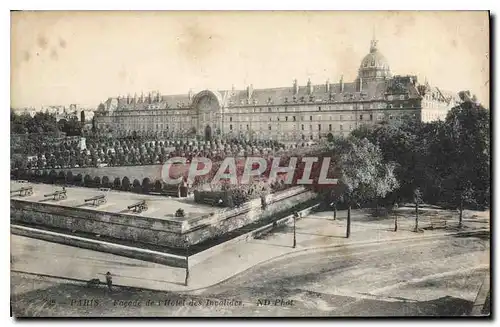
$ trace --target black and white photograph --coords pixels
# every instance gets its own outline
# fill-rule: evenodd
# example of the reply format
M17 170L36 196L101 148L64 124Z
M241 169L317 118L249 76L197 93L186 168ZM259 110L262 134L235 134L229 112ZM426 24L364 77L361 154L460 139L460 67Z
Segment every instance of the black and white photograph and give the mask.
M329 317L334 318L491 317L491 273L492 139L490 86L490 11L23 11L10 11L10 306L13 319L50 317L183 318Z

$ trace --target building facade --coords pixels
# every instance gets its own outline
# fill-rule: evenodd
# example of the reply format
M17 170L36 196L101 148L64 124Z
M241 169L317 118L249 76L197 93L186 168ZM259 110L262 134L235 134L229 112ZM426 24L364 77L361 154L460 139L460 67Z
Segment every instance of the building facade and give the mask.
M321 84L313 84L309 79L305 85L300 85L295 79L290 87L255 89L250 85L244 90L204 90L196 94L191 91L184 95L162 95L158 92L131 96L110 98L99 106L95 116L96 128L121 136L143 134L176 137L181 136L202 136L208 138L218 135L249 138L288 141L315 140L331 135L346 135L361 125L400 121L404 119L415 119L426 121L444 119L449 109L455 105L458 99L456 95L431 86L426 82L419 85L416 76L393 76L387 61L378 48L376 40L371 40L369 53L362 59L357 78L352 82L344 82L342 75L336 84L328 80Z

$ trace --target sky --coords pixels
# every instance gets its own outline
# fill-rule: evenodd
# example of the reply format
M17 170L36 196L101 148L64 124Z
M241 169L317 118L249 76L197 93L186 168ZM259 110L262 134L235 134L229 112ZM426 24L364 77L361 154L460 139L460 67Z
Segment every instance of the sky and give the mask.
M375 33L379 50L387 59L394 75L416 74L420 83L426 79L431 84L450 91L471 90L485 106L489 107L489 21L487 12L442 12L424 11L402 12L283 11L213 12L123 11L119 12L89 11L41 12L12 12L11 17L11 106L15 107L77 104L96 107L110 97L158 90L163 94L187 94L191 88L195 92L207 89L244 89L250 83L255 88L291 86L294 79L304 86L309 77L314 84L323 84L328 79L335 84L343 74L345 81L354 81L362 59L369 51L370 41Z

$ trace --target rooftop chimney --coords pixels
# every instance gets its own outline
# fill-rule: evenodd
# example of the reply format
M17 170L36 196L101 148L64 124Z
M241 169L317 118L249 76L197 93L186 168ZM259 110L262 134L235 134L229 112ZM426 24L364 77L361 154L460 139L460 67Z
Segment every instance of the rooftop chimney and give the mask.
M294 79L293 84L293 94L296 95L297 95L299 91L299 87L298 84L297 79Z
M253 92L253 86L251 83L248 87L247 85L247 97L249 100L252 96Z
M343 75L341 75L340 84L340 93L343 93L344 92L344 88Z
M312 84L310 80L310 79L309 77L307 84L307 88L309 96L310 95L313 93L313 88Z

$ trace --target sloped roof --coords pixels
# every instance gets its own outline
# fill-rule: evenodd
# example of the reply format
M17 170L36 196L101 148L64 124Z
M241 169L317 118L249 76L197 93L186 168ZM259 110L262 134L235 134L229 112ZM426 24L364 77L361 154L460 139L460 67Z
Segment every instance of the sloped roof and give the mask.
M309 93L309 86L305 85L298 86L298 91L295 95L293 86L259 89L250 89L251 97L248 96L248 90L219 90L224 107L253 105L258 106L309 103L322 103L332 101L338 102L347 101L367 101L384 99L386 93L392 93L391 89L396 81L400 82L397 93L407 93L410 98L417 98L421 96L417 88L417 84L412 82L411 77L406 77L363 81L362 92L358 92L359 80L343 84L343 91L340 83L330 83L328 91L326 83L311 85L312 93ZM196 94L178 94L176 95L161 95L158 103L158 97L153 95L150 101L147 95L141 103L139 96L136 103L127 103L127 97L111 98L106 101L107 106L113 100L117 101L117 110L142 110L151 105L159 109L189 109ZM445 92L429 85L428 89L448 100L457 96L450 92ZM133 96L128 100L133 102Z

